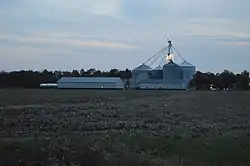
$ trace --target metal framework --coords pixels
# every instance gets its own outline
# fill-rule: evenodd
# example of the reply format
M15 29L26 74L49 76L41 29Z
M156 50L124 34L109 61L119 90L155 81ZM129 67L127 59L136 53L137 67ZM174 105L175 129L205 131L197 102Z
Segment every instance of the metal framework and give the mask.
M161 50L149 58L144 62L142 63L145 64L149 63L148 67L149 66L151 67L160 57L161 59L161 60L159 64L158 65L158 66L162 66L166 57L166 55L169 56L172 54L173 54L173 50L175 51L180 58L184 61L186 61L178 51L172 44L171 40L168 39L168 45L166 46Z

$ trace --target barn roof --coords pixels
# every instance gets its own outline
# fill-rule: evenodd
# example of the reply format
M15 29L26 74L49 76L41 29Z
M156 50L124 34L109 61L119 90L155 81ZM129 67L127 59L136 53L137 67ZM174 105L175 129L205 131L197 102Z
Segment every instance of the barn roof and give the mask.
M57 83L61 83L64 82L62 83L72 82L77 83L75 82L79 83L96 82L101 82L99 83L106 82L118 82L123 81L118 77L63 77L57 81L59 82Z

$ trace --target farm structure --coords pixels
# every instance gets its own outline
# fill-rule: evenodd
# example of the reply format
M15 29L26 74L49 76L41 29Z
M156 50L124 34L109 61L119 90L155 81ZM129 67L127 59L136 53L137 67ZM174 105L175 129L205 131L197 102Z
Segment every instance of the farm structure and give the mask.
M57 88L57 84L55 83L41 83L40 86L40 88L46 88L44 89L51 88Z
M161 50L160 52L151 57L145 62L144 63L133 70L132 71L132 87L135 89L177 89L184 90L188 88L189 84L193 77L196 71L196 67L182 58L182 57L178 52L172 45L171 41L169 41L169 45ZM176 64L173 60L173 49L175 49L177 53L181 58L183 61L180 65ZM155 68L151 68L151 66L157 59L161 60L160 64ZM152 61L149 66L145 64L152 60L153 58L153 63Z
M120 78L118 77L63 77L57 81L57 88L60 89L124 89L124 84Z
M168 45L164 47L161 51L151 57L145 62L136 68L132 70L132 76L131 83L127 83L127 81L123 81L118 77L64 77L58 80L57 84L57 88L62 89L123 89L128 86L134 89L163 89L184 90L188 89L190 82L193 78L196 71L196 67L190 63L185 60L179 53L172 44L169 39ZM181 58L183 62L178 65L173 59L174 58L173 49ZM159 59L161 60L159 64L154 68L151 67L153 63ZM149 61L150 65L146 65Z

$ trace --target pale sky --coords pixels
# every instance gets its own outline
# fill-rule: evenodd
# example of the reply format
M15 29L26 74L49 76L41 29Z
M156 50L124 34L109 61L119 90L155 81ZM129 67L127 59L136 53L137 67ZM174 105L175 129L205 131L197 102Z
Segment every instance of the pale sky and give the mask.
M155 53L164 47L166 43L166 37L170 37L174 45L186 60L195 65L198 70L205 72L209 71L214 72L220 72L226 69L236 72L246 70L250 71L250 0L134 0L16 0L0 0L0 70L7 70L5 71L25 69L40 70L44 69L57 70L87 69L92 68L107 70L114 68L123 69L127 68L132 69L139 65Z

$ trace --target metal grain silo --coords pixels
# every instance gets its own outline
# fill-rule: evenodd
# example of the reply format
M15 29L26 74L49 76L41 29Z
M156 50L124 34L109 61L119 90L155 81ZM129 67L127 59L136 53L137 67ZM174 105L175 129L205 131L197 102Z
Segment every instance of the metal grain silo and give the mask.
M139 82L140 80L145 78L148 73L149 75L149 71L152 69L150 67L144 64L141 65L136 68L132 70L132 85L133 87L137 87L138 80ZM142 75L143 73L143 77L141 77ZM141 75L140 77L138 76Z
M162 79L163 77L163 68L160 66L156 67L156 68L151 70L150 73L150 79Z
M196 67L193 65L185 61L181 64L180 65L183 71L183 80L188 84L189 84L196 72Z
M170 61L170 62L164 65L163 68L163 80L166 82L177 82L181 80L182 80L182 68L178 65L172 61Z

